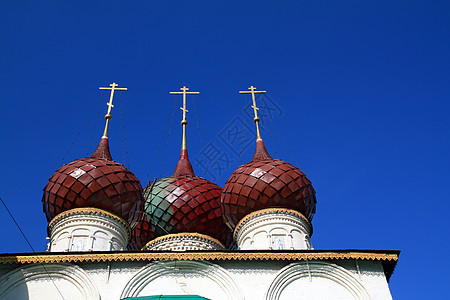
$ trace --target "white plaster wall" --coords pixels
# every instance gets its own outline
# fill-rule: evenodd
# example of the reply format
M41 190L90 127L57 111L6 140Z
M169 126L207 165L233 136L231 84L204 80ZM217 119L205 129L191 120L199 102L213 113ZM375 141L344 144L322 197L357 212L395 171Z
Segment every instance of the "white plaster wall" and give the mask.
M26 283L24 282L5 294L3 294L1 299L6 300L11 300L28 299L32 300L47 299L62 299L62 298L55 286L57 286L59 290L63 291L64 299L70 294L70 299L77 300L81 300L86 299L78 288L72 284L64 280L60 279L54 279L52 283L50 280L41 279L37 280L30 281Z
M331 280L325 278L317 277L308 278L304 277L302 278L296 279L286 287L281 294L280 300L305 299L313 300L334 299L354 299L351 293L339 284Z
M269 262L265 261L252 261L250 266L247 262L239 261L232 262L230 261L217 262L220 265L229 271L234 279L242 288L242 292L244 299L251 300L262 299L266 299L266 294L269 287L279 270L287 264L285 262L273 261Z
M6 299L10 300L21 299L30 299L34 300L45 299L64 299L87 300L100 300L98 291L89 275L79 266L61 263L63 264L33 264L19 267L5 274L0 277L0 299Z
M229 261L207 262L178 261L158 262L114 262L67 264L51 264L58 269L51 272L54 281L63 293L65 299L120 299L125 295L144 296L164 294L195 294L212 299L334 299L392 299L380 261L358 261L359 268L354 260L333 262L315 261L310 262L312 277L308 276L304 262L274 261ZM0 299L60 299L52 282L38 264L28 266L18 265L14 270L7 266L0 267ZM360 290L361 294L367 293L367 297L357 297L349 291L348 286L352 286L353 290ZM270 298L275 287L281 287L278 298ZM320 270L325 270L333 276L320 276ZM15 283L11 284L11 277L15 278ZM61 276L56 274L66 274ZM299 276L294 274L304 274Z
M204 261L157 261L149 264L140 270L126 285L120 298L144 296L148 295L171 294L176 293L179 295L200 295L209 299L244 299L240 290L242 290L234 280L230 272L219 265Z
M148 262L105 262L103 263L98 263L94 264L84 263L80 266L88 273L98 289L102 300L104 299L119 300L122 292L125 286L139 270L148 264Z
M388 284L385 276L381 262L374 261L360 260L341 260L339 261L334 261L334 263L343 267L351 273L356 278L362 283L370 295L372 299L392 299Z

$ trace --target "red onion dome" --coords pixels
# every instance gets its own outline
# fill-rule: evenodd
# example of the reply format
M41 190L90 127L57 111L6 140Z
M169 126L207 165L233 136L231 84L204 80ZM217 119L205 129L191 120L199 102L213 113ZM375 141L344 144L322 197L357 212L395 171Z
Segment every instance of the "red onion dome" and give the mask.
M233 172L222 190L221 205L223 212L229 226L234 229L237 224L242 218L248 214L261 209L270 208L287 208L295 210L301 213L311 221L315 212L316 200L315 191L307 177L296 167L288 163L278 159L273 159L268 153L263 143L262 139L258 139L254 156L250 162L239 167Z
M151 220L158 235L162 235L186 232L194 232L208 235L219 240L225 244L231 242L231 232L226 226L222 216L220 204L221 188L217 185L203 178L196 176L193 171L192 166L188 158L187 149L181 151L180 159L173 175L160 179L149 184L144 191L145 205L144 209L147 220Z
M108 138L103 137L100 142L95 152L88 158L84 158L76 160L63 166L54 173L45 187L42 200L43 204L43 209L48 221L52 220L55 216L65 211L76 208L91 207L102 209L113 213L123 218L132 226L142 216L143 206L142 188L140 183L133 173L128 170L121 164L113 161L109 149Z

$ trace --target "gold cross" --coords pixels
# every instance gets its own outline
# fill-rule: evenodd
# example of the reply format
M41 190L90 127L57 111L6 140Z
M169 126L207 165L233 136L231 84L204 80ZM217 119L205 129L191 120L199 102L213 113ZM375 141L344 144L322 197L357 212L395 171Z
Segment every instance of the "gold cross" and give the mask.
M257 129L257 139L261 139L261 133L260 135L259 125L260 119L257 112L259 109L256 105L255 94L258 93L266 93L266 91L258 91L257 92L256 87L252 86L249 88L247 88L251 91L239 91L240 94L252 94L253 105L251 106L254 110L254 115L255 115L254 119L253 119L256 125Z
M180 88L181 92L168 92L171 94L182 94L183 96L183 107L180 107L180 108L183 112L183 121L182 119L181 124L183 127L183 134L182 145L182 149L187 149L186 140L186 126L188 123L186 119L186 114L188 111L186 108L186 95L189 94L199 94L199 92L188 92L189 88L186 87L186 86L182 86L184 87Z
M186 87L186 86L182 86L184 87L180 88L181 92L170 92L170 94L183 94L183 107L180 107L180 108L183 112L183 118L182 125L185 121L187 126L186 116L186 114L188 111L186 108L186 95L189 94L199 94L199 92L188 92L189 88Z
M121 90L125 91L128 89L126 88L117 88L118 84L117 85L114 81L111 85L110 83L110 88L106 87L99 87L100 90L111 90L110 99L110 100L107 104L108 108L106 116L105 114L106 123L104 132L103 137L108 137L108 132L109 122L112 118L111 113L111 109L115 106L111 103L113 102L114 91L117 90Z

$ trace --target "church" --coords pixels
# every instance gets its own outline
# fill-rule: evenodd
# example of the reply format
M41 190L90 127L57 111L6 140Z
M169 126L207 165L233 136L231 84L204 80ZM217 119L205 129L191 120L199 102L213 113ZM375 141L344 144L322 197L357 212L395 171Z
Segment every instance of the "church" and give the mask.
M138 178L123 165L114 161L110 153L108 138L115 91L127 90L114 83L102 90L110 90L105 129L97 147L92 155L66 164L54 172L44 189L42 204L48 223L48 248L46 252L36 253L0 254L0 299L118 299L274 299L392 299L388 284L401 252L397 250L315 250L312 243L313 227L312 222L316 209L316 195L311 182L302 171L288 162L272 157L263 142L255 94L265 93L252 86L241 94L251 94L256 136L254 156L248 162L236 168L222 188L207 179L196 176L189 158L186 135L188 110L185 96L199 94L184 86L179 91L170 93L182 95L182 136L180 157L173 174L150 182L143 188Z

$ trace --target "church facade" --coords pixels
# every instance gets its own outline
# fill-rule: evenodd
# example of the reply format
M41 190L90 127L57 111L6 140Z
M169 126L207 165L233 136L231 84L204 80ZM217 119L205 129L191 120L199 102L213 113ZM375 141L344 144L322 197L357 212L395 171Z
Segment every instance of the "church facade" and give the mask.
M189 160L186 139L186 94L199 94L184 87L173 93L183 95L182 144L180 158L172 175L150 182L144 189L133 173L112 159L109 149L108 133L114 90L127 90L113 83L106 89L111 91L104 133L96 150L90 157L78 159L63 166L52 175L44 189L43 206L48 222L49 245L46 253L0 254L0 299L392 299L388 284L401 251L383 250L314 250L311 240L313 232L312 222L316 206L315 190L306 175L290 163L270 157L261 136L255 94L264 93L251 86L248 91L240 92L251 94L257 135L255 153L251 161L238 167L230 176L223 188L204 178L196 176Z

